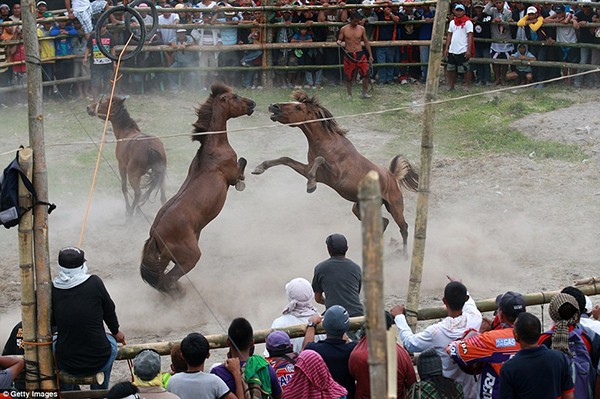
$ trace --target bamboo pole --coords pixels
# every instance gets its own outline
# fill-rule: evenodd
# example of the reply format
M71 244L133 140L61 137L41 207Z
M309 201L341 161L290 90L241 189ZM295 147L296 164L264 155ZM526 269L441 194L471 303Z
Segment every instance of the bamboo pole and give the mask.
M600 283L600 277L588 277L588 278L576 280L574 280L574 284L575 286L593 284Z
M417 318L415 313L418 308L424 258L426 237L428 209L428 203L430 188L430 178L433 149L433 138L435 107L433 103L436 99L437 95L442 55L443 40L445 35L446 17L448 13L449 1L438 1L434 20L426 85L423 130L421 144L421 160L415 226L414 240L407 298L407 322L414 331L416 327Z
M30 0L22 0L22 13L23 35L27 65L28 99L29 138L33 153L33 184L36 190L39 200L47 200L47 175L43 126L42 87L41 66L39 60L39 46L37 38L37 30L35 17L36 9L35 1ZM47 208L43 206L36 206L33 211L34 221L33 225L34 237L34 258L36 285L37 319L37 342L47 344L38 347L39 374L50 377L42 380L40 385L41 389L55 389L53 366L53 359L51 345L51 331L50 324L51 302L50 270L48 264L48 237L47 225L48 219Z
M398 397L397 382L398 377L397 374L398 365L397 360L397 342L398 330L396 326L393 324L387 332L387 373L388 385L387 390L388 394L387 399L395 399Z
M36 336L36 307L35 284L33 264L33 225L32 212L28 211L22 215L18 229L20 275L21 287L21 306L23 337L23 342L35 342ZM38 359L36 346L24 344L24 350L26 362L25 375L26 387L28 390L39 389L39 379L33 379L30 377L38 375L37 363ZM32 180L33 169L32 148L24 148L19 151L19 165L29 180ZM19 183L19 206L23 208L30 208L33 202L32 196L20 178Z
M99 372L92 375L84 376L74 376L64 371L59 371L59 379L61 383L68 384L81 384L83 385L96 384L100 385L104 382L105 378L104 372Z
M376 171L371 171L360 181L358 195L362 225L363 257L363 283L365 290L365 301L370 387L371 399L386 399L387 385L387 372L386 329L384 309L383 284L383 228L381 210L381 193L379 176Z

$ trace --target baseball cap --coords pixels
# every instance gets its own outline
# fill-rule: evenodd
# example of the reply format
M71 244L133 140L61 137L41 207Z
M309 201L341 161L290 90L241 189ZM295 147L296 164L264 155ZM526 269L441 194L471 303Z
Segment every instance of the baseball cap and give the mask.
M537 7L531 6L527 8L527 14L536 14L538 12L536 8Z
M474 8L479 7L484 8L484 4L483 3L478 1L478 2L473 3L473 7L476 7Z
M499 309L505 314L510 317L515 317L522 312L526 311L525 299L521 294L513 291L509 291L502 295L499 295L496 299L496 303Z
M458 5L455 5L454 10L460 10L465 11L465 9L464 5L460 4L456 4Z
M38 1L36 6L39 7L41 5L46 5L47 7L47 5L46 1L45 1L41 0L43 1Z
M344 235L340 234L332 234L327 237L326 242L327 247L330 253L337 255L345 254L348 248L347 241Z
M340 337L344 335L344 333L348 331L350 326L349 319L349 315L346 309L339 305L334 305L327 309L323 317L324 317L322 324L327 334L334 337Z
M10 7L6 4L2 3L4 4L0 4L0 9L5 8L10 10Z
M187 33L186 29L177 29L176 33Z
M554 8L554 10L556 13L560 13L565 12L565 7L562 5L556 5Z
M144 381L150 381L154 379L161 371L161 359L159 354L155 350L149 349L145 349L137 354L133 361L134 373L138 378Z
M52 18L53 16L53 14L49 11L45 11L44 13L43 11L42 17L45 18Z
M76 247L67 247L60 250L58 257L58 262L59 266L70 269L73 269L82 266L86 260L84 251Z
M282 351L286 350L291 349L292 345L289 335L283 331L278 330L272 332L267 336L266 341L266 347L269 352L273 352Z

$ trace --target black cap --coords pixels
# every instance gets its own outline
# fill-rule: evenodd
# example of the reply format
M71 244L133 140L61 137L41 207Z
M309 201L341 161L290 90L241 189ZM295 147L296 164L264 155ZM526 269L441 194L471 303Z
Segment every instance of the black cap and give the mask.
M511 291L509 291L501 296L497 297L496 301L499 309L506 315L510 317L516 317L522 312L526 311L525 299L522 294Z
M70 269L78 268L86 261L84 251L76 247L67 247L60 250L58 257L58 262L59 266Z
M565 9L564 5L556 5L554 8L554 10L556 13L560 13L565 12Z
M332 234L326 238L326 243L328 250L331 255L345 255L348 249L347 241L344 235L338 234Z

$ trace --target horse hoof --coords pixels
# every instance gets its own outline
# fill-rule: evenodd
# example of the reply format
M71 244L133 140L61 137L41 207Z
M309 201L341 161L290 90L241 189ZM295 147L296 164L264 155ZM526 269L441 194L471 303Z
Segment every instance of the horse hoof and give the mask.
M317 188L316 184L312 185L307 185L307 193L313 193Z
M255 175L259 175L265 172L265 168L261 166L257 166L251 173Z
M244 190L246 186L244 182L240 180L238 180L238 181L235 185L236 190L238 191L242 191Z

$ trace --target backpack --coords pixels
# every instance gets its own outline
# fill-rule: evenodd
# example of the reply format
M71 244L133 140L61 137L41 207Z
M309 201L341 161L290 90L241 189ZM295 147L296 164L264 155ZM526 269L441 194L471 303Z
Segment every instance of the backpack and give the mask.
M256 355L252 355L242 367L242 385L244 389L246 399L271 399L270 375L268 368L269 364L263 357ZM255 369L257 372L250 372L251 369Z
M38 201L36 192L31 182L23 172L18 162L18 152L17 157L5 168L0 178L0 223L7 229L18 225L22 215L37 205L45 205L49 206L48 213L50 214L56 207L56 205L41 201ZM19 206L18 202L19 198L18 191L19 177L28 191L32 194L33 200L33 204L31 207L23 208Z

